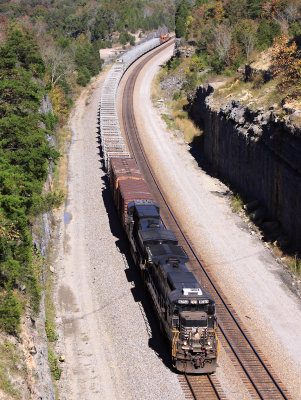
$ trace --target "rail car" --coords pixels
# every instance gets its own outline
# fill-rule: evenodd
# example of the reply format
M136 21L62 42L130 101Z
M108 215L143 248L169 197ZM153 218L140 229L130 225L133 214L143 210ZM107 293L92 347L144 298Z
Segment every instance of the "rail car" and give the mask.
M111 190L116 208L130 245L131 254L142 275L143 281L153 302L154 308L159 320L162 332L167 336L170 346L173 366L178 371L195 374L215 372L218 353L218 342L216 331L215 303L212 297L204 290L186 265L189 261L187 254L182 247L178 245L178 240L173 232L164 228L161 220L159 206L155 202L143 177L135 161L130 158L112 158L110 162L109 178Z
M166 42L170 39L170 36L165 34L161 34L160 37L160 44L162 44Z

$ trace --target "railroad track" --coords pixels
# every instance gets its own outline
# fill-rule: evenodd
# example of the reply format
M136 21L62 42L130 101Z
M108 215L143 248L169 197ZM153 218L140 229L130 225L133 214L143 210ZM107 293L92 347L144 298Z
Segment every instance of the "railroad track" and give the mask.
M124 90L122 102L122 122L131 154L136 160L139 167L150 187L155 199L160 206L161 215L165 225L175 233L179 240L179 244L183 246L189 257L190 261L189 265L191 270L201 283L204 288L215 298L219 329L218 336L221 343L236 368L242 383L250 393L250 398L270 400L290 399L286 390L257 346L236 314L233 308L218 286L208 268L204 267L197 253L192 247L188 234L184 232L166 200L163 190L159 186L148 162L147 156L140 141L133 110L133 93L136 80L141 70L150 59L161 52L163 47L171 46L170 42L153 51L150 55L140 60L128 78ZM181 384L186 386L185 392L189 391L189 398L196 399L226 399L225 395L214 374L210 376L179 376Z
M220 400L227 400L220 386L219 382L217 382L215 375L188 375L184 374L178 376L179 381L182 387L182 389L187 399L196 400L200 399L213 400L219 399Z

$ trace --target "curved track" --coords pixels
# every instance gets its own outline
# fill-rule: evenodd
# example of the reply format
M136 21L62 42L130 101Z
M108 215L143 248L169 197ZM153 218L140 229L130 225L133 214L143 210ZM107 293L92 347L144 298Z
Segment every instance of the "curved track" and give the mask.
M189 268L200 281L204 287L215 298L219 325L219 338L241 376L242 383L246 386L251 398L276 400L281 399L289 399L287 392L256 345L222 292L214 281L209 269L204 267L190 242L188 234L182 230L154 176L139 138L133 110L133 95L135 83L140 71L153 56L161 52L163 48L173 44L169 42L153 52L148 56L140 60L129 76L125 86L122 102L122 122L127 138L129 148L132 155L136 160L160 207L162 218L166 227L174 231L179 240L179 244L183 246L190 259ZM191 399L224 399L225 397L214 375L210 376L186 376L185 380L190 390ZM182 376L179 380L184 381Z

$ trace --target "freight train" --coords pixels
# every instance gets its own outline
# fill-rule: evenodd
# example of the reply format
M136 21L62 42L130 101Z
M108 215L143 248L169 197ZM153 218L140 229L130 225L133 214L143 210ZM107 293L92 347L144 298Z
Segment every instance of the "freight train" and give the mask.
M109 178L111 190L118 214L129 242L131 254L135 263L140 271L145 285L151 298L160 323L160 328L169 341L173 365L176 370L183 372L197 374L214 372L216 368L218 351L218 342L216 331L215 303L212 297L204 290L186 265L190 261L184 249L178 245L178 241L174 233L163 226L158 205L155 201L134 159L128 158L110 158Z

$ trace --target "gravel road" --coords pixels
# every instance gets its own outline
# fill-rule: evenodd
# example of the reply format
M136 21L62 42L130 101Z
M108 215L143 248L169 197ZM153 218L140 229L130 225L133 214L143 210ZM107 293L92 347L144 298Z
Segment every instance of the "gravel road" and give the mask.
M62 378L58 382L59 398L63 400L114 400L135 399L164 400L173 399L183 400L184 396L176 375L171 372L168 354L158 332L158 327L150 311L145 312L143 306L149 311L148 301L141 289L141 283L127 253L124 237L112 203L112 199L105 182L106 178L100 161L97 126L97 114L101 87L105 75L103 72L91 86L84 90L76 104L70 123L72 138L69 155L68 199L60 219L56 245L57 255L55 265L55 301L57 313L57 329L60 337L57 346L57 354L65 356Z
M189 152L189 147L182 138L167 130L164 122L160 116L160 109L154 108L150 98L150 90L152 79L166 58L166 53L154 58L143 70L137 82L134 100L135 114L139 131L142 133L142 142L156 175L184 229L189 232L189 236L207 264L211 266L214 272L214 276L249 331L289 391L292 397L297 400L301 398L301 307L300 300L290 289L286 283L290 278L272 254L256 236L252 235L248 226L239 216L232 212L226 193L228 188L215 178L210 176L200 168ZM222 350L217 374L224 387L229 399L249 398L250 394L241 392L241 384Z

